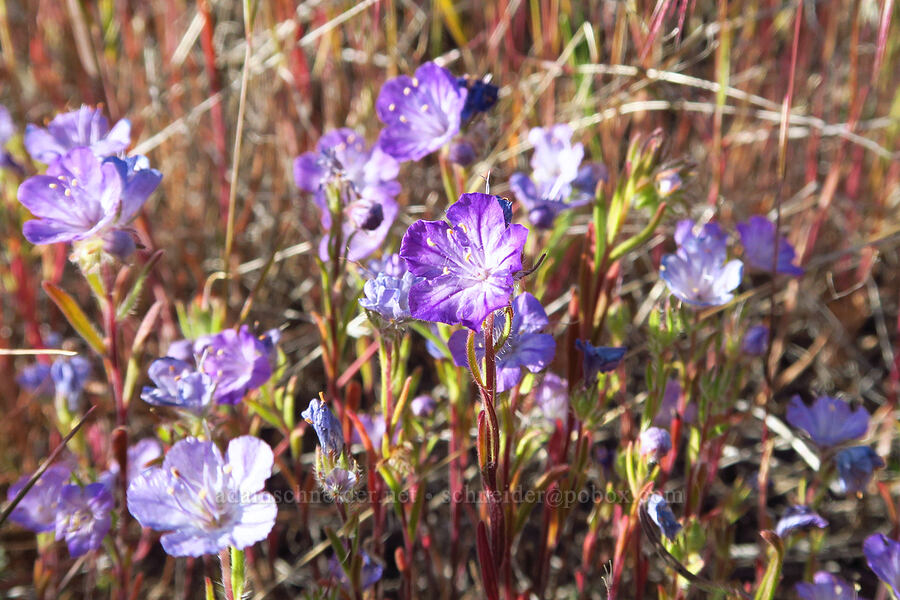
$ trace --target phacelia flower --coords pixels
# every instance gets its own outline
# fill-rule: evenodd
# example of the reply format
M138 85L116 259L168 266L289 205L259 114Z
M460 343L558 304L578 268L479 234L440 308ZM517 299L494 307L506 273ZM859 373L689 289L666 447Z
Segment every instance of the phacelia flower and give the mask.
M153 468L151 464L163 456L162 446L155 438L144 438L127 449L126 477L129 484L137 477L148 469ZM116 482L119 472L119 465L117 461L113 460L106 471L100 475L99 480L111 489L116 489Z
M679 413L679 403L682 391L681 385L677 377L670 377L667 382L663 393L663 397L656 415L651 423L658 427L668 427ZM683 414L680 415L684 423L693 423L697 415L697 407L695 403L691 402L685 406Z
M386 431L386 423L383 415L379 414L371 415L364 413L359 413L357 416L365 431L367 436L375 448L380 448L384 436ZM351 435L351 444L363 444L362 438L357 428L353 427Z
M310 401L308 408L301 413L301 417L313 426L323 451L333 456L341 455L344 448L344 439L341 424L327 406L319 398L315 398Z
M65 399L69 410L76 411L80 401L84 387L91 373L91 363L82 356L76 356L69 358L58 358L51 367L50 374L53 381L56 395Z
M164 357L153 361L148 369L148 374L156 387L145 386L141 393L142 400L152 405L183 409L197 413L202 412L211 401L215 387L212 378L205 373L198 372L193 366L186 362L172 357Z
M433 413L437 405L435 399L429 395L421 395L414 398L410 403L410 407L413 414L418 417L425 417Z
M383 567L372 559L365 551L362 551L362 564L360 580L360 589L364 590L372 586L381 579L383 572ZM332 577L348 590L350 588L351 583L340 563L334 554L329 560L329 571Z
M798 396L793 396L787 409L786 418L789 424L806 432L815 444L824 448L832 447L864 436L868 428L869 414L862 406L852 411L849 404L839 399L827 396L818 397L811 407L807 407Z
M8 111L5 106L0 105L0 168L9 168L22 174L22 167L14 160L9 152L4 147L6 143L15 133L15 127Z
M425 278L411 286L409 297L410 312L414 318L451 324L461 324L478 332L488 314L507 305L513 289L514 277L522 268L521 256L528 230L519 224L506 225L502 209L495 196L479 193L464 194L447 211L447 221L419 221L410 226L402 240L400 254L406 261L412 275Z
M93 109L85 105L77 110L57 115L48 125L46 129L30 124L25 127L24 146L34 160L50 165L76 147L86 147L98 158L116 155L125 151L130 143L130 122L126 119L119 120L110 131L106 117L99 108Z
M672 450L672 442L670 434L667 430L656 427L650 427L642 432L639 439L640 447L640 455L654 463L658 462Z
M835 456L835 462L838 472L838 486L840 493L847 494L862 493L868 485L875 470L885 466L885 462L869 446L857 446L841 450Z
M52 392L54 387L50 376L51 372L51 366L43 363L34 363L21 369L16 379L19 386L28 391L34 393L48 393Z
M812 583L803 582L795 584L795 592L800 600L857 600L858 596L854 587L849 583L843 579L825 571L819 571L814 574Z
M392 322L400 322L411 318L409 306L409 292L413 285L424 279L416 276L406 270L405 261L398 255L392 255L388 260L389 268L382 272L377 273L374 279L367 280L364 286L364 296L358 301L363 308L377 313L383 318Z
M497 392L503 392L511 389L521 380L523 367L532 373L536 373L546 368L553 359L555 352L555 341L551 334L541 333L549 324L544 308L531 293L522 293L515 298L512 304L513 314L510 332L504 344L496 353L496 376ZM463 329L453 333L447 343L456 366L468 366L467 350L468 332ZM499 340L504 329L506 317L505 311L498 311L494 318L494 341ZM484 336L476 336L475 345L475 352L479 362L484 360Z
M302 190L314 193L313 198L321 212L321 223L324 230L329 231L332 225L332 216L325 191L328 186L346 183L349 189L342 189L342 236L344 244L348 245L347 258L352 261L362 260L382 245L398 211L395 198L402 188L396 180L399 169L398 161L377 146L367 149L364 138L352 130L344 128L327 133L319 140L316 152L303 153L294 162L295 183ZM319 247L319 257L327 261L329 236L324 236Z
M329 470L316 469L317 479L327 499L345 503L353 501L357 488L361 485L360 472L355 468L347 469L335 466Z
M379 118L386 126L379 135L378 145L387 153L400 161L418 160L444 146L459 132L462 112L465 106L468 93L466 88L458 85L456 79L446 70L431 61L420 66L413 77L402 75L386 82L382 87L376 102L376 112Z
M76 485L65 485L60 492L58 509L56 513L55 528L57 540L65 539L71 557L77 557L99 548L111 525L110 513L114 505L113 497L106 485L102 483L92 483L83 487Z
M247 326L242 326L239 330L229 329L199 340L195 344L194 351L197 356L202 357L198 360L199 370L211 378L215 386L213 397L218 403L237 404L250 391L258 388L268 381L272 373L268 350L259 338L253 334Z
M547 372L535 392L535 402L538 409L543 416L552 422L559 420L565 422L569 408L568 381L551 372Z
M465 76L457 78L457 83L460 88L464 88L467 92L465 102L460 117L462 122L466 122L476 114L490 110L497 102L499 93L499 87L484 79L477 79Z
M176 443L168 452L161 467L147 469L131 482L127 494L129 511L143 527L166 532L160 539L165 551L172 556L198 556L216 553L229 546L243 549L265 538L274 526L277 509L273 496L264 491L265 482L270 476L274 458L271 448L264 442L252 436L241 436L230 441L224 458L213 442L187 438Z
M778 254L776 260L774 255L775 249L775 224L764 217L758 215L752 217L747 221L736 225L744 250L744 261L752 267L762 271L771 272L774 265L776 272L798 277L804 274L804 269L793 264L795 257L795 250L784 235L778 238Z
M900 594L900 542L888 538L882 534L874 534L865 539L863 546L863 552L869 567L885 585L889 587L894 595Z
M828 522L813 510L809 507L800 505L791 505L785 512L776 525L775 533L780 537L785 538L795 532L808 529L815 527L820 529L828 526Z
M739 286L743 271L743 266L740 260L726 261L726 237L717 224L707 223L697 235L693 231L693 223L689 220L683 220L677 226L675 239L679 247L676 254L665 255L661 260L660 275L665 282L670 292L684 302L697 306L720 306L732 300L734 290Z
M68 466L60 464L51 466L46 470L9 515L9 520L36 533L53 531L56 526L56 515L62 490L70 478L71 470ZM13 500L30 480L31 474L22 477L8 489L7 496L8 501Z
M744 353L753 356L759 356L765 354L767 348L769 336L769 330L767 326L763 325L756 325L749 328L746 332L743 339L741 348Z
M667 538L674 540L678 533L681 531L682 527L672 512L664 498L660 494L654 493L646 500L646 504L649 516L660 529Z
M583 356L583 371L585 384L589 386L596 382L598 374L610 372L616 369L625 355L627 349L624 347L595 347L589 341L578 339L575 343L576 348L582 352Z
M559 124L546 129L534 128L529 133L529 141L535 146L531 162L532 176L519 172L510 177L510 186L516 198L528 212L529 221L537 228L550 229L557 215L564 210L587 204L593 199L597 183L608 176L604 167L593 163L581 164L584 153L583 144L570 142L574 131L567 125Z

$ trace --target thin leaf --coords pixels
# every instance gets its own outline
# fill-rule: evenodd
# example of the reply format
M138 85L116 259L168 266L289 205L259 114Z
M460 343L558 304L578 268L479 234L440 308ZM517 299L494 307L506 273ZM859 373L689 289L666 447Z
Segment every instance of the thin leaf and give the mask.
M44 281L42 287L61 311L72 326L92 349L101 356L106 355L106 347L102 337L92 324L76 301L62 289L51 282Z

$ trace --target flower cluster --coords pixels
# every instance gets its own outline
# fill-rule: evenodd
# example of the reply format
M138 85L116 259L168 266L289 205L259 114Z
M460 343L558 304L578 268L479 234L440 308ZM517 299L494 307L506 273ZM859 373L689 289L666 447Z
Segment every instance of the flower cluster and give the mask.
M683 220L678 223L675 234L675 240L678 246L677 253L663 256L660 267L660 275L668 287L670 292L682 301L695 306L718 306L730 302L733 297L733 291L740 285L743 269L742 261L736 260L726 261L727 237L717 224L711 223L704 225L697 232L693 221Z

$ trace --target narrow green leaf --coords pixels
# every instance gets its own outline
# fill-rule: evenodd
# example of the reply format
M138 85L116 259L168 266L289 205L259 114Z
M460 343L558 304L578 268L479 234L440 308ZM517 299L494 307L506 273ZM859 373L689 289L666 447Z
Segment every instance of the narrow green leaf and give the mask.
M84 312L74 299L63 290L51 282L44 281L42 287L61 311L72 326L96 353L102 356L106 355L106 347L102 337L88 319Z

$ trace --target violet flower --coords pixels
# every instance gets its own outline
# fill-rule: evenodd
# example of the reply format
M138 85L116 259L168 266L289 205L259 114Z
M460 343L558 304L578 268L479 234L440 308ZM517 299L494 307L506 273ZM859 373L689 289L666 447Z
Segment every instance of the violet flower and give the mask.
M535 391L535 404L543 416L552 422L559 421L565 422L569 408L568 381L549 371Z
M332 456L339 456L344 450L344 439L341 424L324 402L317 398L310 400L309 407L301 413L301 417L308 423L312 425L316 433L323 451Z
M194 351L197 356L202 357L198 361L199 371L208 375L212 380L215 386L213 397L218 403L233 404L239 403L249 391L259 388L269 380L272 370L266 345L245 326L241 326L240 330L228 329L195 342Z
M495 105L498 99L499 91L499 87L489 82L489 80L472 78L467 76L457 77L457 83L459 87L467 90L465 103L460 116L462 122L466 122L479 113L486 112Z
M364 551L361 552L362 563L360 577L360 589L364 590L372 586L381 579L383 572L383 567L372 559L370 555ZM350 589L351 583L335 554L329 560L329 572L333 578L341 584L345 589Z
M539 372L547 367L554 358L556 345L552 335L540 332L546 329L549 323L544 309L536 298L529 293L521 293L512 302L513 316L509 334L504 344L496 353L496 388L499 393L512 389L521 380L523 367L533 373ZM465 330L458 330L451 335L448 345L455 364L459 366L468 366L467 345L469 333ZM505 327L506 311L497 311L494 318L494 340L498 341ZM480 363L484 358L484 336L476 336L475 352Z
M762 271L771 272L774 265L776 272L797 277L802 276L804 272L803 268L793 264L795 257L795 251L793 247L784 236L779 237L777 260L774 256L775 248L775 225L764 216L752 216L748 221L736 224L744 249L744 259L748 265Z
M674 540L677 535L681 530L682 526L677 520L663 497L657 493L653 493L646 501L648 513L651 518L667 538Z
M813 583L802 582L795 584L794 588L797 595L800 600L857 600L858 596L854 587L849 583L841 578L824 571L818 571L813 576Z
M9 152L4 147L7 142L15 133L15 127L8 111L5 106L0 105L0 168L9 168L21 174L23 171L21 166L14 160Z
M32 393L48 393L52 392L54 388L51 377L51 366L43 363L36 362L21 369L16 378L16 380L20 387Z
M71 467L61 464L49 466L46 470L9 515L9 520L36 533L53 531L56 526L56 515L62 489L68 481L71 475ZM7 500L12 501L26 485L32 475L25 475L9 488L7 494Z
M868 485L876 469L885 467L885 462L869 446L857 446L841 450L835 456L835 462L838 472L838 489L841 494L853 494L862 493Z
M409 306L409 292L413 285L424 279L407 271L405 262L399 255L393 254L385 262L389 265L385 271L377 273L374 279L367 280L364 285L364 295L358 302L363 308L376 313L388 321L398 323L411 318Z
M653 463L657 463L672 450L672 442L671 437L668 431L664 429L656 427L650 427L641 433L639 439L640 451L640 455L646 458Z
M413 414L417 417L426 417L433 413L437 405L435 399L429 395L419 395L410 402L410 407Z
M420 65L413 77L402 75L386 82L382 87L375 106L378 117L386 126L379 136L378 145L387 153L400 161L418 160L444 146L459 132L462 112L466 103L467 89L458 85L456 79L445 69L431 62Z
M169 407L183 409L196 413L201 413L211 402L215 388L212 378L208 374L196 371L193 366L186 362L172 357L164 357L153 361L148 369L148 374L156 387L145 386L141 393L141 399L148 403L156 406Z
M153 438L145 438L129 447L127 451L126 476L128 484L145 471L154 467L150 465L164 455L160 442ZM118 477L120 468L118 462L113 460L109 465L107 470L99 476L98 480L112 490L116 489L116 481Z
M399 170L399 162L377 146L367 149L364 138L352 130L344 128L326 133L318 142L316 152L307 152L296 158L294 164L295 183L302 190L314 193L314 200L321 212L321 223L324 230L329 231L332 225L332 216L325 190L329 186L346 182L350 188L342 199L342 236L344 244L348 245L347 258L352 261L362 260L382 245L398 211L395 198L402 188L396 180ZM319 256L323 261L329 258L329 236L325 235L319 244Z
M106 119L99 108L95 109L84 105L77 110L56 115L46 129L30 124L26 126L24 141L25 148L34 160L50 165L76 147L86 147L98 158L116 155L125 151L130 143L130 122L126 119L121 120L110 130Z
M419 319L450 324L461 324L478 332L488 314L508 304L516 274L522 269L521 256L528 230L519 224L506 226L502 209L495 196L479 193L464 194L447 211L447 221L418 221L409 227L402 240L400 254L406 261L410 272L425 279L416 283L410 288L409 303L411 315Z
M820 529L828 526L828 522L818 514L811 508L802 505L791 505L785 512L776 525L775 532L780 538L785 538L795 532L808 529L815 527Z
M675 239L679 246L676 254L665 255L662 259L660 267L660 276L665 282L670 292L684 302L697 306L719 306L730 302L733 297L733 291L740 285L743 269L741 261L735 260L726 261L726 236L715 223L707 223L696 235L693 231L693 223L689 220L682 220L677 226Z
M165 456L162 467L149 468L131 482L127 495L129 511L142 526L166 532L160 539L165 551L172 556L198 556L217 553L228 546L243 549L265 538L274 526L277 510L273 496L264 491L265 482L270 476L274 458L271 448L263 441L251 436L241 436L230 441L224 458L213 442L187 438L176 443Z
M69 358L58 358L51 367L50 374L54 384L55 394L64 398L70 411L76 411L81 398L84 387L91 373L91 362L80 356L76 356Z
M598 374L610 372L616 369L625 355L627 348L623 347L595 347L588 340L576 339L575 344L576 348L583 353L583 369L584 381L587 386L591 386L596 382Z
M751 327L745 332L741 348L744 353L753 356L760 356L766 353L769 336L769 330L767 326L763 325L756 325Z
M808 407L804 404L799 395L795 395L791 400L786 413L786 419L793 427L804 430L816 445L823 448L829 448L864 436L868 428L869 413L861 406L853 411L848 403L836 398L825 396L818 397L812 406Z
M92 483L83 487L76 485L65 485L60 492L59 501L55 522L56 540L65 539L71 557L78 557L99 548L111 525L111 514L114 504L113 495L104 483Z
M892 592L895 596L900 593L900 542L888 538L882 534L874 534L865 539L863 546L863 553L869 567Z

